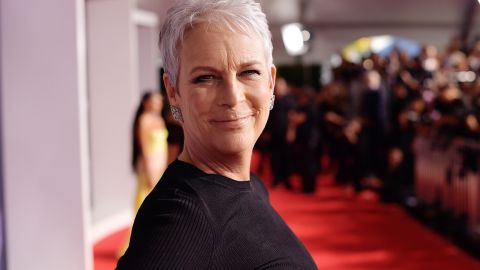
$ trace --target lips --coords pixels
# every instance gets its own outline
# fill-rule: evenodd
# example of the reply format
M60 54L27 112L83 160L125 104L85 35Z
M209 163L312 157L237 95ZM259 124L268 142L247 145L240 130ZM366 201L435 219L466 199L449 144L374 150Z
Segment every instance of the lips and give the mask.
M215 125L223 128L232 129L237 129L246 126L253 116L252 114L248 114L248 115L232 117L224 117L211 120L211 123Z
M212 120L214 122L229 122L238 121L252 116L250 115L244 115L246 116L242 116L232 117L216 119Z

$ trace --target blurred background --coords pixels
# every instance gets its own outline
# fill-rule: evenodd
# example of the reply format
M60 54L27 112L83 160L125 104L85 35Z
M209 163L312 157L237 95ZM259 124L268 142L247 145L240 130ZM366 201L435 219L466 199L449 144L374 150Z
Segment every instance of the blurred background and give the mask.
M271 188L273 204L310 250L321 269L439 269L461 265L460 269L480 269L480 177L479 173L480 133L480 9L476 0L336 0L260 0L272 33L274 62L285 82L286 105L271 114L282 114L290 135L279 145L275 140L278 117L269 123L257 146L252 170L261 175ZM0 264L0 269L113 269L116 250L132 221L136 179L131 167L132 127L136 109L146 91L163 91L160 79L162 64L157 50L158 29L173 0L0 0ZM284 160L290 182L276 182L279 154L273 150L283 146L289 146L287 160L302 160L298 164ZM367 231L330 231L339 224L328 222L342 222L356 227L368 226L369 237L383 236L383 241L366 244L359 237ZM435 247L442 248L440 256L451 260L429 265L439 256ZM341 243L328 242L347 234L353 238ZM424 246L408 241L409 237L430 243ZM420 262L412 268L401 265L414 259ZM361 213L368 216L366 224L356 224L354 220L365 220ZM377 250L367 254L355 252L361 249ZM343 253L352 246L359 248L354 252ZM371 254L369 265L360 263ZM338 220L326 215L332 211ZM307 238L317 233L322 234L317 238ZM105 244L113 234L116 238Z

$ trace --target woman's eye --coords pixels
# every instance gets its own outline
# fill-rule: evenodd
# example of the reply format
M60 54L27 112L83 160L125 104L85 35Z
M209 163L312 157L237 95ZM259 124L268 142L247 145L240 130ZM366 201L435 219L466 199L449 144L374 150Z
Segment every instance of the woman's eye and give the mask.
M211 81L215 79L215 76L213 75L203 75L199 76L195 78L194 77L193 83L202 83Z
M262 74L259 72L261 71L255 70L245 70L247 71L243 71L241 74L245 76L258 75Z

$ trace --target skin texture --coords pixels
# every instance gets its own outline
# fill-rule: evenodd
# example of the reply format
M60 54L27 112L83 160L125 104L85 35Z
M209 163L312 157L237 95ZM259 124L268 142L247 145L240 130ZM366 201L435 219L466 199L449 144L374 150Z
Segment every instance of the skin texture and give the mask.
M176 86L171 84L167 73L163 78L166 86L170 104L178 107L182 112L185 138L184 151L179 155L180 160L191 163L207 173L220 174L239 181L249 180L251 157L254 145L265 126L269 112L270 99L273 93L276 71L275 66L266 64L266 59L260 38L253 34L249 36L220 26L199 24L189 31L185 36L180 49L180 67L178 81Z

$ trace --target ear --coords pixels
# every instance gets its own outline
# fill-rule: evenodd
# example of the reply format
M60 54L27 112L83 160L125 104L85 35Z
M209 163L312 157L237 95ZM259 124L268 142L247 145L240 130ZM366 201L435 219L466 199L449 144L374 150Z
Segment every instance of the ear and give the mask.
M166 93L168 98L169 104L174 106L178 106L177 95L177 91L173 85L168 74L169 73L164 73L163 76L163 81L166 89Z
M272 64L270 72L271 73L270 76L271 76L269 84L269 88L271 93L273 94L276 80L276 66Z

